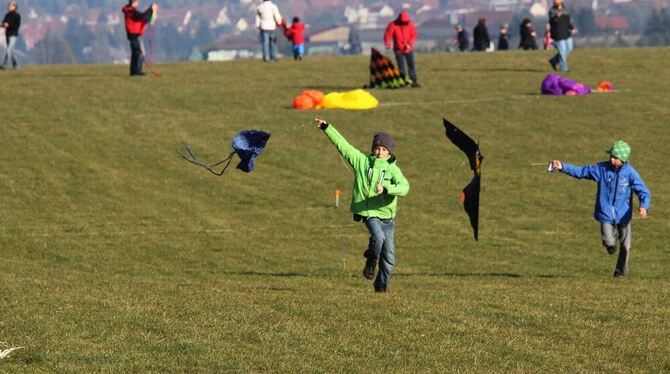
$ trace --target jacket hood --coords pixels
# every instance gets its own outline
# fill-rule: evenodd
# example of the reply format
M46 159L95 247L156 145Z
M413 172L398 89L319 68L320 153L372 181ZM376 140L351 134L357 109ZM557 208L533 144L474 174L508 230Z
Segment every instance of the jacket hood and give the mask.
M397 22L403 23L407 23L411 21L410 17L407 11L401 11L397 18Z

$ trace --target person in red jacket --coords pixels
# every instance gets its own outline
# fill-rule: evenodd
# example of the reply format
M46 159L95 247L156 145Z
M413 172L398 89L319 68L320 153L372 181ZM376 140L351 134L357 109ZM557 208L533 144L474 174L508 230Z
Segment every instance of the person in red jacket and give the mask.
M408 11L401 11L397 18L388 24L384 36L384 41L387 49L391 49L391 39L393 42L393 47L401 77L406 80L405 67L405 59L409 70L409 75L412 87L419 87L415 69L413 49L417 36L417 31L407 12Z
M128 39L130 43L131 54L130 71L130 76L141 76L145 75L142 68L144 63L142 42L140 38L144 35L144 31L147 24L151 22L152 15L157 9L157 4L153 4L143 12L138 11L139 0L128 0L128 4L122 9L125 17L125 25Z
M291 27L287 27L286 23L283 19L281 25L284 34L288 40L292 42L293 48L293 52L294 60L302 60L303 55L305 50L304 45L304 35L305 25L301 23L299 17L295 17L292 19L292 23Z

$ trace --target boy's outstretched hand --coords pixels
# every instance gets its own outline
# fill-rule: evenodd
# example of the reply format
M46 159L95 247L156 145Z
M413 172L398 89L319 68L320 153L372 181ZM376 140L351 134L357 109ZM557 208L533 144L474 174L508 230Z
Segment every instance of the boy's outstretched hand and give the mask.
M640 217L645 218L647 215L647 209L645 208L639 208L639 211Z
M317 118L314 119L316 125L319 129L324 130L328 125L327 121L324 120L317 117Z
M563 166L561 162L561 161L556 160L552 160L551 163L552 168L560 171L561 169L562 171Z

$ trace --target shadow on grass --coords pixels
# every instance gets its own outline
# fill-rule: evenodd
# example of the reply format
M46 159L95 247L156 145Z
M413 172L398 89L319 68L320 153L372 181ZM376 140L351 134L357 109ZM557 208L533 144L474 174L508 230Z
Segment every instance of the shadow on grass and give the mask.
M531 69L509 68L502 68L495 67L491 68L438 68L429 70L432 72L499 72L522 73L539 73L543 72L547 73L551 72L546 69Z
M308 90L331 91L347 91L354 90L359 88L363 88L363 84L356 86L349 85L345 86L346 85L335 86L337 85L325 86L315 85L303 86L299 87L304 90Z
M230 275L253 276L262 276L283 277L308 277L312 275L304 273L288 272L266 272L246 271L241 272L225 272L225 274Z
M564 278L566 277L554 274L527 275L523 275L515 273L501 272L485 272L481 273L473 272L444 272L442 273L398 273L393 276L405 276L409 277L416 276L441 277L489 277L512 278L559 278Z
M409 277L416 276L424 276L439 277L443 276L466 277L499 277L518 278L522 277L520 274L503 272L497 273L492 272L488 273L450 272L446 272L442 273L398 273L394 276L405 276Z

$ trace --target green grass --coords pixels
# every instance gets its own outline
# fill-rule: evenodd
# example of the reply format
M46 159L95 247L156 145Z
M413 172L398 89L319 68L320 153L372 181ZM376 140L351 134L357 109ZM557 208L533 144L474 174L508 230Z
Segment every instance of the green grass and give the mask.
M418 55L421 89L372 91L382 104L373 111L295 111L290 108L292 97L304 89L349 90L367 82L367 57L309 58L297 64L285 59L274 65L254 61L158 65L164 78L129 79L126 66L49 66L2 73L0 80L0 342L0 347L25 346L0 362L0 372L331 372L335 371L592 372L670 372L670 282L668 141L670 49L576 50L571 57L572 78L591 84L607 78L619 91L582 97L545 97L538 95L550 52ZM334 190L341 189L347 207L353 178L325 137L310 122L316 114L332 122L355 145L366 150L374 133L382 129L395 135L398 163L412 186L409 195L400 201L396 233L398 262L388 294L377 295L360 274L367 237L363 226L353 222L347 208L333 209ZM529 165L558 158L578 164L600 161L610 144L621 137L633 146L631 162L640 172L654 196L649 217L633 221L634 238L628 278L611 279L615 259L601 247L598 224L592 219L595 184L545 172L545 167ZM181 141L189 142L204 159L215 161L228 153L233 134L249 127L273 132L267 148L250 175L232 169L220 179L179 159L172 149ZM484 155L480 241L476 243L457 196L470 177L464 156L445 138L441 121L444 115L479 141Z

